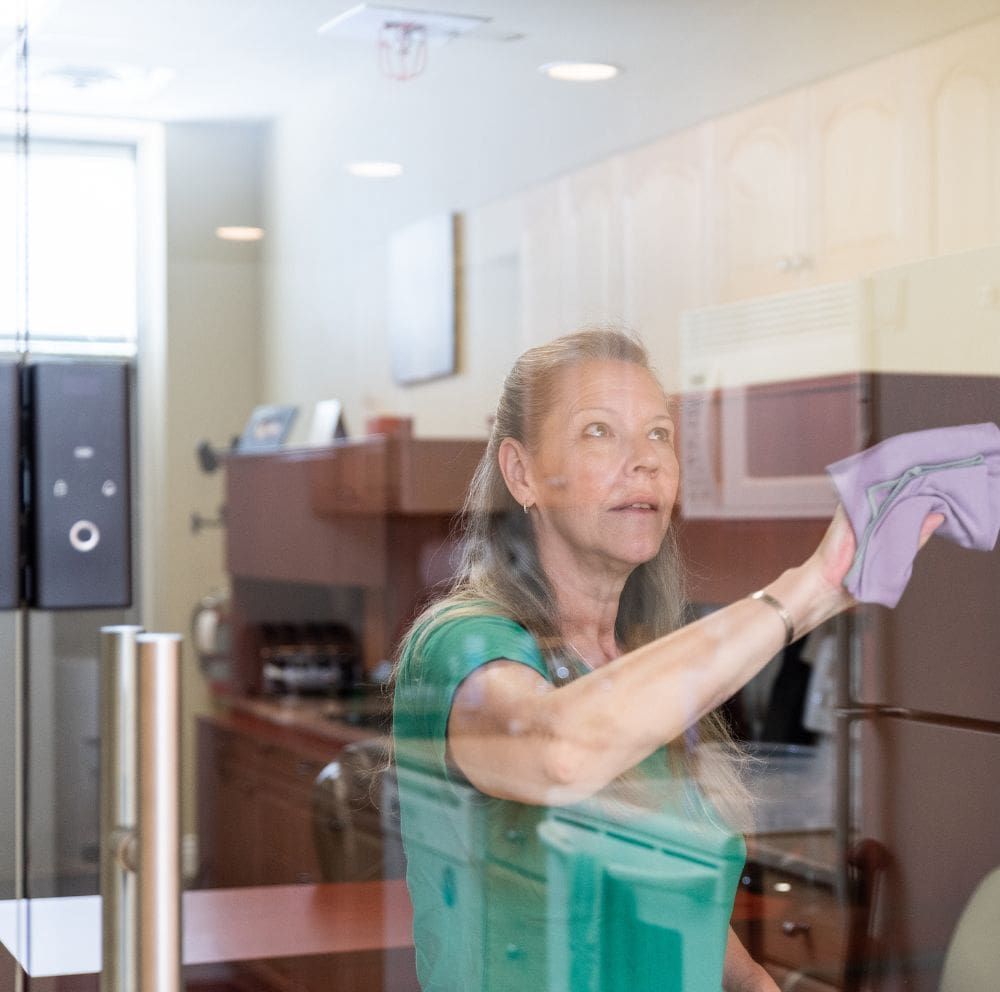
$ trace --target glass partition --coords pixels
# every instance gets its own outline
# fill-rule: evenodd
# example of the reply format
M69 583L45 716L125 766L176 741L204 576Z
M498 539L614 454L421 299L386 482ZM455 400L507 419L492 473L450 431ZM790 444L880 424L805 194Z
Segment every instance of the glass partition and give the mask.
M754 986L847 991L878 975L886 991L936 989L961 910L1000 858L988 805L1000 738L995 688L997 556L980 521L947 524L921 555L895 610L873 596L833 597L813 557L841 497L826 468L896 434L996 420L1000 19L964 3L893 14L823 2L808 18L733 2L713 11L662 4L519 4L436 13L366 5L145 3L141 13L68 0L0 21L0 369L17 395L2 408L21 451L5 464L13 579L0 622L0 899L99 912L100 627L124 623L183 635L179 798L186 985L206 989L711 989ZM988 430L959 438L955 460L984 487L997 451ZM50 474L47 415L65 432L96 422L95 439L54 447L74 470ZM115 538L108 572L61 592L56 582L102 555ZM99 948L50 966L98 982ZM833 537L849 560L868 525L854 513ZM68 516L79 484L97 500ZM120 473L95 468L107 449Z

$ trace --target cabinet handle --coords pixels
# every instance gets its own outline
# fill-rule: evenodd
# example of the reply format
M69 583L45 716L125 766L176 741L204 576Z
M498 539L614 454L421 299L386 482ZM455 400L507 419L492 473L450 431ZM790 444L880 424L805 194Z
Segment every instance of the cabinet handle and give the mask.
M800 934L806 935L810 933L811 929L811 925L806 922L799 922L787 920L781 924L781 930L786 936L793 937Z
M521 959L525 954L519 945L512 943L506 945L505 951L505 955L507 959L512 961Z

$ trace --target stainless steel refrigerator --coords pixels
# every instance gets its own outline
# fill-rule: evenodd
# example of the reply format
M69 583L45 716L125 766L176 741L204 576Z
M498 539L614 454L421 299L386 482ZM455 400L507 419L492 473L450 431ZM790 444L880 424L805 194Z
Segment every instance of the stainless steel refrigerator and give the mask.
M98 800L99 772L97 633L101 626L128 621L133 595L131 412L134 375L129 362L13 357L0 362L0 677L5 690L1 709L5 742L0 760L0 790L9 798L0 821L0 897L72 895L96 892L98 879ZM23 841L23 856L15 857L18 833Z
M969 551L936 537L919 556L906 592L895 610L864 606L857 612L849 706L840 713L851 734L855 837L880 841L888 858L876 882L870 916L869 988L895 992L936 992L944 953L959 915L979 881L1000 863L1000 551ZM1000 419L1000 379L987 376L895 375L872 376L869 399L873 442L907 431Z

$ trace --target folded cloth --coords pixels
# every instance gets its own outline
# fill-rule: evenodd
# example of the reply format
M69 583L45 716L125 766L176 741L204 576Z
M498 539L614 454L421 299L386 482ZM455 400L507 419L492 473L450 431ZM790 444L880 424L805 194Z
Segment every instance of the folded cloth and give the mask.
M946 518L935 533L969 549L992 550L1000 533L1000 428L992 422L912 432L892 437L866 450L827 466L854 530L858 545L856 556L843 584L858 601L896 606L909 580L923 522L929 513L940 512Z

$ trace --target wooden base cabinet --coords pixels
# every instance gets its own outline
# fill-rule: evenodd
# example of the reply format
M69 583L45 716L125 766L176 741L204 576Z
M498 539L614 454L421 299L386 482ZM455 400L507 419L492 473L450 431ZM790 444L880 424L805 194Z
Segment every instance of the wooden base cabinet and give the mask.
M323 881L312 833L311 793L313 782L326 762L318 752L288 744L277 744L227 725L223 719L201 718L198 724L200 849L202 853L202 886L207 887L235 887L253 885L309 883ZM331 745L328 761L336 757L337 746Z

